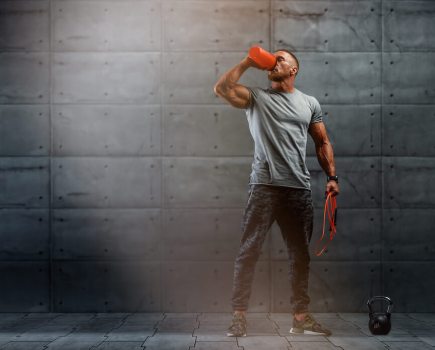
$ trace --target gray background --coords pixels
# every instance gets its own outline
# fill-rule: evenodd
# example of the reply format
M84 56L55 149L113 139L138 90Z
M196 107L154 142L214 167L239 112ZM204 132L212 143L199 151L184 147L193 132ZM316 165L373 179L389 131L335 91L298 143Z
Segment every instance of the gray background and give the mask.
M177 0L145 1L66 0L0 1L0 311L38 312L141 311L198 312L230 311L233 266L241 235L240 225L247 194L253 147L244 112L227 105L213 93L213 85L222 74L243 59L252 44L271 50L286 48L294 51L301 63L295 87L319 100L332 144L340 183L338 231L326 254L314 257L315 244L320 237L323 218L325 175L317 161L312 140L308 139L307 162L312 178L312 188L316 208L310 280L311 310L318 312L365 312L367 297L382 293L391 297L398 312L435 312L435 266L434 261L435 193L433 189L435 145L432 134L435 129L435 37L435 1L400 1L378 0L361 1ZM286 251L278 228L274 223L258 263L249 307L252 312L288 312L290 291L287 273ZM266 73L251 68L240 81L249 86L268 86Z

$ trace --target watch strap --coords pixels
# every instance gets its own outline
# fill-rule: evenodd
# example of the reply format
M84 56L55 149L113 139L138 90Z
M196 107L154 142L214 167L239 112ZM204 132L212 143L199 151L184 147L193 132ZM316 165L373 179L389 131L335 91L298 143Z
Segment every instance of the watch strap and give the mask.
M327 176L327 181L333 180L337 182L338 184L338 176L334 175L336 176Z

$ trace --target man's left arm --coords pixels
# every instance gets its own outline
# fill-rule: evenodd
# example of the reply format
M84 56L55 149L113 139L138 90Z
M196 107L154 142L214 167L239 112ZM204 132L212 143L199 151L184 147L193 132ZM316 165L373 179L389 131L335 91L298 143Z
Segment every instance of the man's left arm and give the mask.
M332 146L328 137L325 126L323 122L310 123L308 131L315 143L316 152L319 163L328 176L334 176L336 175L334 158ZM339 188L338 184L335 180L331 180L327 182L326 189L326 194L331 191L333 196L339 195Z

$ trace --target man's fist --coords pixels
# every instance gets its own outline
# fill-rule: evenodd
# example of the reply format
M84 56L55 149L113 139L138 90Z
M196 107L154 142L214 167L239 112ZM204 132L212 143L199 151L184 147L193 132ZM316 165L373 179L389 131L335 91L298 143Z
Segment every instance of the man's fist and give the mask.
M265 70L266 69L260 66L251 58L250 58L248 54L244 59L243 62L249 67L253 67L261 70Z
M334 197L338 195L339 193L339 187L337 182L333 180L331 180L327 182L326 188L325 197L327 196L329 192L332 192L332 196Z

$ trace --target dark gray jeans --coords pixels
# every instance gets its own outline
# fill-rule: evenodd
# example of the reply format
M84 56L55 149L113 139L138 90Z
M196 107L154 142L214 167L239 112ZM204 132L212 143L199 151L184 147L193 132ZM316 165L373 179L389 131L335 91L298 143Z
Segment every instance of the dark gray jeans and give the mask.
M309 265L310 261L309 246L313 229L313 208L311 190L288 187L254 184L249 189L248 198L242 222L242 235L238 255L235 260L233 285L232 304L233 310L247 310L255 268L258 259L267 233L276 218L281 231L282 236L286 245L289 257L289 277L291 284L292 294L290 298L290 304L293 313L299 313L308 312L308 305L310 301L308 294Z

